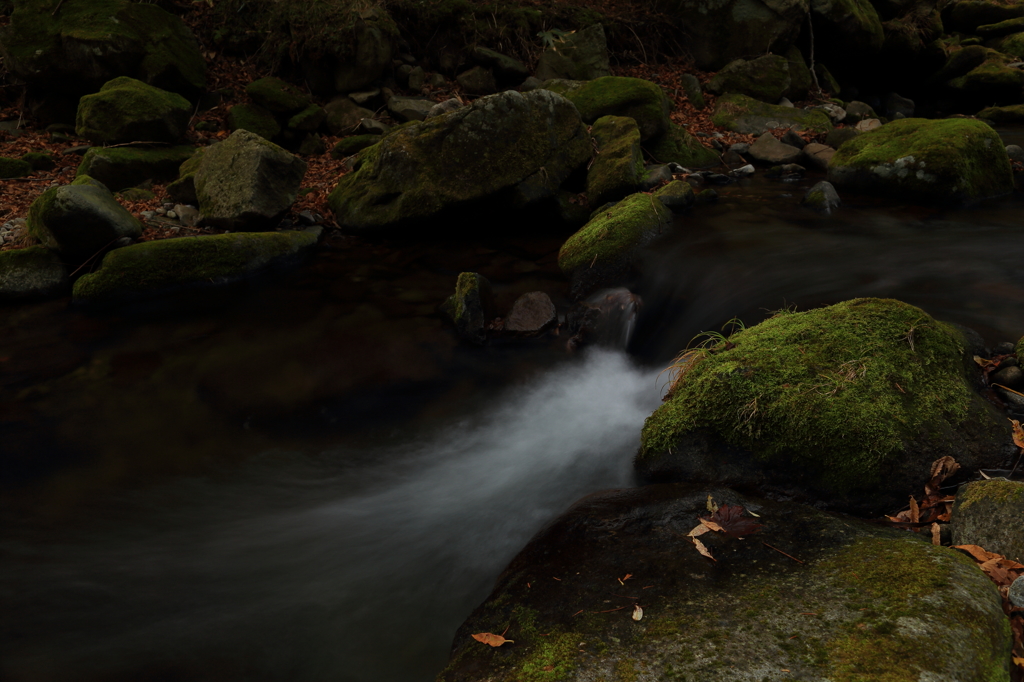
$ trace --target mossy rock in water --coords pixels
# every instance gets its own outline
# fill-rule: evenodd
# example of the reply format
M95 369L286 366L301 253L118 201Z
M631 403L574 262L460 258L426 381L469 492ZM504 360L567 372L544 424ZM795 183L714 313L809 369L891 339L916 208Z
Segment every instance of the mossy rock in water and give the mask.
M585 163L592 155L591 141L575 107L568 100L545 89L525 93L505 92L478 99L471 105L440 116L395 128L378 143L358 154L355 171L342 176L328 200L340 224L350 229L368 231L396 228L513 188L542 170L559 185L571 171Z
M439 312L455 326L458 336L465 340L478 345L485 343L487 338L487 324L496 317L496 309L491 284L484 276L474 272L463 272L458 276L455 292L439 306Z
M668 208L674 212L680 212L692 206L695 202L696 198L692 186L681 180L672 180L672 181L655 191L654 196Z
M229 110L227 119L229 129L233 132L240 130L245 130L253 133L269 141L277 137L281 132L281 127L272 113L260 106L243 104L234 106Z
M1024 486L1024 482L1001 479L968 482L958 490L952 511L951 526L953 545L965 544L977 545L1019 563L1024 563Z
M644 166L639 129L632 118L613 116L604 116L595 121L591 129L591 134L596 142L598 152L587 173L587 196L592 207L599 206L609 201L616 201L637 190L640 183L644 176Z
M206 65L194 36L182 20L153 4L132 2L128 0L97 0L69 2L58 0L16 0L10 24L0 39L0 46L6 66L36 92L47 97L77 97L89 92L94 92L104 83L117 76L130 76L162 89L192 97L197 95L206 87Z
M131 142L159 142L176 143L184 138L192 111L190 103L180 95L153 87L141 81L127 77L118 77L104 84L98 93L81 97L76 117L76 133L96 144L113 144Z
M718 98L712 120L715 125L742 134L760 134L769 128L789 127L801 131L808 131L818 133L826 133L832 129L832 124L827 114L820 110L807 111L800 109L769 104L741 94L730 94Z
M296 87L277 77L265 77L252 82L247 85L245 91L255 104L275 113L290 116L299 112L310 106L311 102L310 97Z
M58 254L42 246L34 246L22 249L0 251L0 301L17 301L38 299L61 295L70 289L68 269Z
M647 194L637 193L627 197L610 208L597 210L588 222L564 243L558 254L558 267L573 281L571 286L573 298L578 299L600 288L622 284L632 276L639 250L667 230L672 218L670 210L662 202Z
M1013 188L1012 170L1005 148L997 133L989 126L979 121L964 119L929 120L923 119L904 119L895 121L848 141L839 148L829 163L828 180L839 188L882 193L902 199L931 204L966 204L1011 192Z
M30 205L27 220L27 231L48 248L59 251L64 260L71 265L78 265L108 249L121 238L137 239L141 234L141 226L137 219L121 206L105 187L85 183L49 188Z
M791 679L841 682L951 680L962 682L1007 682L1012 635L997 590L971 559L949 548L933 546L916 535L818 511L804 505L746 497L728 489L677 484L598 492L582 499L538 533L501 574L492 593L456 631L449 662L437 682L538 682L550 680L726 680L738 682ZM699 538L717 561L701 557L687 533L708 516L709 497L715 504L742 508L744 521L761 525L742 531L743 539L709 531ZM513 642L492 649L471 637L482 632L501 634Z
M721 69L707 84L707 89L714 94L736 93L745 95L764 102L775 104L791 90L792 82L789 58L779 55L766 55L749 61L742 59L731 62Z
M18 178L28 176L33 170L31 165L27 160L7 157L0 157L0 179Z
M564 96L576 106L584 122L592 124L599 118L610 115L631 117L636 121L644 142L668 131L670 103L659 85L649 81L635 78L607 76L590 81L568 81L554 80L545 82L544 88Z
M100 181L113 192L136 186L147 180L161 183L176 179L179 174L179 167L195 153L195 148L190 146L177 146L173 147L135 148L124 147L116 148L93 147L85 154L75 176L87 175Z
M965 471L998 465L1007 457L1008 425L969 386L962 333L913 306L890 299L857 299L801 313L786 311L687 357L665 403L646 420L634 466L646 480L687 480L750 485L816 499L839 509L877 513L900 506L928 480L931 461L946 455L954 456Z
M683 127L676 124L671 123L667 132L652 142L648 149L652 158L659 163L668 163L673 162L689 169L696 169L707 168L719 165L721 161L717 152L703 145Z
M272 269L292 265L309 255L317 244L322 228L316 227L305 230L187 237L146 242L118 249L107 254L98 270L83 276L74 284L73 297L76 302L99 304L132 302L181 292L233 284Z
M989 107L977 112L976 117L990 123L998 125L1008 123L1015 123L1024 121L1024 104L999 107Z

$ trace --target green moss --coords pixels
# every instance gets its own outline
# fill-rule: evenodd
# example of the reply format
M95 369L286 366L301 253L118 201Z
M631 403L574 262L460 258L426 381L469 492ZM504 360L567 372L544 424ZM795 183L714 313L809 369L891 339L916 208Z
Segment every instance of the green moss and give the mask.
M631 253L645 242L671 219L671 214L662 202L655 200L652 195L638 193L627 197L610 209L602 210L563 244L558 255L558 266L564 273L569 274L581 268L611 265Z
M252 82L245 87L246 94L258 105L270 111L289 115L298 113L311 105L309 96L294 86L276 77L265 77Z
M326 112L320 105L312 104L301 111L293 115L288 121L286 127L292 130L306 131L309 132L317 130L325 120L326 116Z
M136 186L146 180L163 182L177 178L180 166L195 154L196 148L185 145L169 147L139 148L129 147L115 148L93 147L84 156L76 172L76 176L91 176L103 183L112 191L116 191Z
M228 113L228 128L233 132L240 129L246 130L271 141L280 134L281 128L271 112L259 106L242 104L231 107Z
M30 152L22 155L21 160L26 162L31 166L32 170L52 170L55 166L55 162L53 154L46 152Z
M998 41L996 47L999 51L1013 56L1019 59L1024 59L1024 32L1020 32L1015 34L1007 36Z
M71 185L85 185L94 186L109 190L105 184L86 174L79 173L71 183Z
M666 133L655 141L649 148L649 153L654 160L661 163L675 162L686 168L693 169L709 168L718 165L720 161L718 154L712 149L704 146L683 127L672 123Z
M644 141L665 133L668 129L669 121L668 117L669 105L664 93L658 85L642 79L608 76L566 87L564 81L556 81L545 84L546 88L563 95L577 107L583 120L588 123L593 123L599 118L610 115L630 117L636 121Z
M1024 104L999 107L989 107L982 110L976 114L977 118L996 124L1012 123L1017 122L1024 121Z
M845 142L829 162L829 180L860 188L876 188L883 191L922 200L946 203L965 203L1011 192L1013 187L1012 170L1003 143L993 129L980 121L964 119L930 120L919 119L901 119Z
M963 487L957 494L957 511L962 512L978 502L985 501L991 502L998 506L1006 503L1024 501L1024 485L1018 482L1001 480L978 481Z
M729 347L720 344L691 366L667 402L645 421L639 459L668 452L682 435L706 428L764 461L788 462L804 467L810 476L818 476L843 492L878 478L886 465L903 450L904 443L930 433L943 433L964 423L970 411L971 395L963 376L961 334L952 327L936 321L916 307L888 299L858 299L803 313L785 312L730 337Z
M821 133L826 133L832 129L831 121L825 113L819 110L809 111L769 104L741 94L719 96L711 121L717 126L745 134L762 133L767 122L774 122L779 125L794 126L799 130Z
M948 81L947 85L954 90L967 94L983 94L1000 99L1007 103L1016 103L1024 86L1024 72L1008 65L1015 60L1011 57L990 51L990 58L964 75Z
M337 159L341 159L352 155L375 144L380 141L381 137L374 135L358 135L344 138L337 142L331 151L332 158Z
M151 190L135 187L123 191L117 192L116 196L120 199L127 201L146 201L154 199L155 195Z
M587 193L591 206L598 206L612 200L617 200L636 190L644 173L644 164L640 144L641 140L638 127L632 117L604 116L593 123L591 133L596 143L598 152L587 173Z
M28 161L21 159L17 159L6 157L0 157L0 179L16 178L28 176L32 171L32 166Z
M56 249L58 245L52 239L45 227L43 219L49 213L56 198L58 187L50 187L34 200L30 206L26 219L26 229L30 235L49 248Z
M188 101L180 95L154 87L133 78L122 76L109 81L102 86L99 92L81 97L76 116L76 134L98 144L107 144L138 141L147 142L177 142L184 136L192 109Z

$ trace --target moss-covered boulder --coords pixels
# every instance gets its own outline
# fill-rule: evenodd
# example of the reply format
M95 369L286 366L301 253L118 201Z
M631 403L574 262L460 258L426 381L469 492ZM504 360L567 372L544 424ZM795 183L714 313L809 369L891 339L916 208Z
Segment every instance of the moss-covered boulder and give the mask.
M181 164L178 170L178 179L168 184L166 188L168 198L174 202L196 206L198 202L195 186L195 176L206 148L202 147L196 149L193 155Z
M999 107L989 107L982 110L976 114L977 118L996 125L1008 123L1015 123L1024 121L1024 104Z
M645 423L635 464L640 475L647 480L687 480L749 485L819 500L836 508L875 513L900 506L928 480L930 463L946 454L954 457L966 471L1003 463L1010 434L1006 420L972 391L964 359L964 340L960 331L907 304L887 299L858 299L801 313L784 311L758 325L688 355L667 400Z
M1012 634L996 588L968 557L948 548L933 546L913 534L824 513L799 504L746 497L730 490L678 484L605 491L585 497L537 534L502 573L489 597L456 632L448 665L438 677L439 682L539 682L543 680L668 680L757 682L779 680L921 682L925 680L1007 681ZM740 519L752 525L738 537L709 531L698 538L716 560L702 557L687 533L711 515L708 502L742 508ZM504 635L510 642L494 649L471 636L486 632Z
M70 290L70 282L67 268L58 254L42 246L33 246L22 249L0 251L0 301L17 301L38 299L61 295Z
M999 39L991 44L995 49L1004 54L1012 56L1018 61L1024 58L1024 31L1022 31ZM1024 23L1024 17L1021 22Z
M171 294L233 284L273 269L294 265L309 255L317 245L322 228L316 227L301 231L287 231L256 233L211 235L145 242L112 251L105 256L99 269L80 278L74 285L73 297L76 302L92 304L108 304L138 301Z
M587 173L587 195L592 207L600 206L610 201L616 201L636 191L644 175L644 165L640 142L639 128L631 117L606 116L597 119L590 130L597 146L597 154Z
M951 528L953 545L969 544L981 546L988 551L1000 554L1019 563L1024 563L1024 486L1024 482L994 479L967 483L959 489L953 506Z
M356 131L363 119L372 118L375 113L371 110L361 107L348 97L337 97L325 106L325 126L332 135L350 135Z
M243 230L248 231L270 229L294 202L307 167L305 162L278 146L249 131L238 130L225 140L207 148L198 161L194 176L194 184L199 207L206 225L234 231Z
M29 164L32 171L39 171L52 170L57 165L53 154L46 152L29 152L21 156L21 160Z
M704 146L684 128L671 122L666 133L652 141L647 148L650 155L655 161L662 163L676 163L688 169L696 169L707 168L719 165L720 161L719 155L714 150Z
M884 38L881 20L872 3L867 0L811 0L811 12L814 28L823 50L827 56L846 55L853 51L862 56L876 53L881 50Z
M290 130L305 132L313 132L319 129L326 119L326 112L320 105L312 104L299 112L291 116L287 121L286 128Z
M601 117L610 115L630 117L636 120L643 142L666 133L669 127L669 102L660 86L643 79L607 76L587 82L548 80L544 86L547 90L563 95L576 106L584 122L591 124Z
M993 129L980 121L964 119L931 120L919 119L905 119L895 121L848 141L839 148L829 163L828 180L839 188L876 192L923 203L964 204L1012 192L1013 186L1011 166L1003 144Z
M1024 17L1024 4L1018 0L959 0L942 5L942 18L947 31L958 31L966 33L974 33L979 26L994 24L1017 18Z
M81 97L76 117L76 133L94 143L103 145L131 142L159 142L176 143L184 138L192 111L191 105L184 97L172 92L165 91L129 77L118 77L104 84L98 93Z
M118 203L108 189L91 184L81 184L49 188L33 202L29 209L27 225L29 233L48 248L58 251L66 263L78 265L110 248L121 238L137 239L141 234L141 223Z
M27 83L36 95L45 98L68 98L76 102L81 95L98 90L101 85L118 76L130 76L162 89L192 97L197 95L206 87L206 65L194 36L182 20L154 4L117 0L64 1L56 0L16 0L10 24L0 36L0 47L6 67Z
M558 254L558 266L570 278L573 298L582 298L597 289L622 284L633 275L640 250L668 229L672 216L666 205L649 194L637 193L627 197L612 207L598 209L587 223L564 243Z
M1024 16L1022 16L991 24L982 25L977 27L976 32L978 36L989 39L998 38L1022 32L1024 32Z
M994 50L985 50L983 61L962 75L948 80L945 85L957 96L970 104L980 101L996 104L1017 104L1021 102L1024 91L1024 70L1012 65L1020 61L1020 58L1000 53Z
M535 75L541 80L556 79L591 80L608 76L610 72L609 55L603 26L598 23L555 39L553 45L544 50L539 59Z
M324 95L354 92L369 85L381 76L387 68L391 67L393 54L397 51L398 27L383 6L371 6L364 9L356 8L350 3L284 3L294 6L284 10L300 22L312 20L321 26L330 26L330 30L313 30L314 39L304 45L299 61L305 79L313 91ZM308 28L304 26L298 30L309 34ZM302 15L307 13L314 15L308 19Z
M331 151L331 157L335 159L342 159L353 155L380 141L381 137L378 135L370 135L358 135L342 138L335 144Z
M328 200L340 224L350 229L368 231L399 227L513 188L539 172L557 186L575 169L587 161L592 153L590 139L575 107L568 100L545 89L524 93L506 92L478 99L472 105L427 120L398 127L357 157L356 169L342 177Z
M0 157L0 179L6 179L24 177L29 175L33 170L31 165L28 161L7 157Z
M760 134L769 128L789 127L801 131L809 131L817 133L826 133L832 129L832 124L827 114L820 110L807 111L800 109L769 104L741 94L730 94L718 98L712 120L715 125L743 134Z
M685 182L680 180L673 180L654 192L655 199L657 199L673 212L680 212L692 206L695 202L695 195L692 186Z
M487 324L496 317L496 308L491 284L484 276L474 272L462 272L457 279L455 292L439 306L439 312L455 326L458 336L464 340L479 345L487 340Z
M79 165L76 176L87 175L100 181L113 192L136 186L148 180L161 183L178 178L179 167L195 153L195 148L190 146L169 147L140 148L120 147L113 148L93 147L87 152Z
M752 60L738 59L723 67L707 84L707 89L714 94L724 94L731 93L742 94L764 102L775 104L783 97L791 93L792 83L790 72L790 62L788 58L780 55L766 55ZM806 97L806 87L803 93Z
M252 82L246 86L245 91L252 101L265 109L280 115L291 116L310 106L311 102L310 97L295 86L277 77L265 77Z
M243 130L253 133L269 141L279 136L281 129L280 125L272 113L266 109L257 105L242 104L234 106L229 110L227 120L229 129L233 132Z

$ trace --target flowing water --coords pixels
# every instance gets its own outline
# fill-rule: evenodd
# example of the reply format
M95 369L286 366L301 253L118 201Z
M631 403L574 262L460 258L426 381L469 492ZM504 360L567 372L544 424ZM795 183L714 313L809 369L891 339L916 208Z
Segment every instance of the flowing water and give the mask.
M795 206L811 180L789 185L757 179L724 188L718 205L694 210L646 255L645 277L632 287L644 300L627 353L614 347L567 354L564 337L494 343L482 349L458 345L433 311L462 269L476 269L493 279L501 306L526 290L543 289L564 309L566 288L553 263L560 238L470 246L402 246L337 241L309 267L211 308L130 316L92 315L68 309L65 301L0 310L0 439L8 460L0 516L0 678L13 681L118 680L305 680L427 682L444 665L455 628L486 595L501 569L533 533L575 499L593 490L630 484L630 462L643 420L659 404L664 364L698 332L718 329L733 316L750 325L783 306L805 309L857 296L892 296L978 330L989 344L1024 336L1024 201L1019 195L957 212L854 200L829 219Z

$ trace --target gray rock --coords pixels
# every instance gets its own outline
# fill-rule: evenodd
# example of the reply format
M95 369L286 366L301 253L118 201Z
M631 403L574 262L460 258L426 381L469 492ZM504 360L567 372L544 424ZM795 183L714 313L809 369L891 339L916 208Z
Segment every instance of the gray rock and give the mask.
M1008 596L1010 603L1017 608L1024 608L1024 576L1020 576L1014 580L1009 589Z
M742 142L733 144L729 147L729 151L735 152L739 154L746 154L749 152L750 144Z
M639 128L632 118L620 116L605 116L596 120L591 128L591 135L597 146L598 153L594 158L587 172L586 187L591 207L596 207L611 201L617 201L637 190L644 178L644 167Z
M427 79L426 74L422 67L417 66L412 68L408 75L407 82L408 87L411 91L418 92L426 85Z
M159 142L176 143L184 138L192 112L192 105L182 96L156 88L138 80L126 77L119 77L105 83L98 93L81 97L76 117L76 131L79 136L101 145L131 142Z
M492 69L499 80L509 83L519 83L529 76L529 69L520 61L496 51L481 47L475 47L472 51L471 56L479 64Z
M844 121L847 115L844 109L833 103L827 103L810 107L807 110L820 110L825 112L833 123L839 123Z
M640 185L642 191L648 191L664 183L671 182L673 178L671 170L667 164L656 164L646 169L646 172Z
M391 64L396 48L395 42L398 32L393 21L382 7L375 7L359 11L359 19L346 34L334 36L333 40L324 42L326 49L304 54L300 60L300 65L306 80L314 91L325 93L344 93L362 90L379 78Z
M803 149L803 157L808 164L821 171L827 171L829 162L836 152L829 146L817 143L809 143Z
M388 100L387 108L392 115L400 121L404 122L416 120L419 121L424 120L431 109L436 104L431 100L423 98L395 96Z
M549 48L544 51L539 60L535 75L542 81L553 79L590 80L610 75L608 50L603 26L598 23L567 35L564 40L557 45L557 49Z
M42 246L35 246L22 249L0 251L0 301L18 301L40 299L60 295L70 290L68 270L59 255Z
M708 91L717 94L742 94L767 103L776 103L790 91L792 81L789 69L789 59L780 55L765 55L751 60L737 59L724 66L707 84Z
M194 207L182 204L176 204L172 210L176 215L179 221L184 225L189 227L194 226L198 223L200 216L199 210ZM169 211L167 217L171 217Z
M539 290L521 295L515 302L504 323L504 331L525 336L531 336L539 334L554 326L558 320L556 308L547 294Z
M826 181L821 181L816 184L806 192L801 202L802 205L824 214L829 215L842 204L841 200L837 192L832 184Z
M519 88L520 92L527 92L538 89L543 87L543 81L533 76L530 76L523 81Z
M795 106L792 101L785 97L781 97L778 102L777 101L778 106L784 106L782 107L792 108Z
M784 143L802 150L807 144L801 136L795 131L789 128L780 140Z
M861 132L853 127L846 127L842 128L835 128L826 135L825 144L834 149L838 149L845 142L858 136Z
M856 124L855 129L858 132L869 132L881 127L883 123L878 119L864 119Z
M204 217L204 224L231 231L249 231L270 229L293 203L306 170L306 163L275 144L247 131L239 130L223 141L206 148L199 163L194 180L199 209Z
M747 177L754 174L756 172L754 166L750 164L747 164L734 169L735 170L730 171L729 175L735 178Z
M958 490L952 510L951 528L954 545L970 544L978 545L991 552L997 553L1019 563L1024 563L1024 525L1021 521L1024 516L1024 482L994 479L967 483Z
M464 106L463 102L456 98L452 98L436 104L428 111L426 118L429 119L434 117L443 115L461 108Z
M369 107L381 102L381 92L380 88L374 88L369 90L349 93L347 97L360 107Z
M885 99L885 105L889 118L897 118L897 114L901 114L903 118L913 118L915 110L915 105L914 101L901 96L896 93L890 93Z
M686 182L679 180L673 180L666 185L655 192L654 196L663 204L673 212L680 212L693 205L695 201L695 196L692 187Z
M65 262L71 265L78 265L110 248L121 236L136 239L141 235L141 223L119 204L109 190L94 185L80 184L50 188L37 198L30 207L27 224L29 233L48 248L58 251Z
M1024 386L1024 373L1019 366L1008 366L1002 368L990 375L990 382L993 384L999 384L1015 390L1020 390L1020 386Z
M689 103L697 110L703 110L706 105L699 80L692 73L685 73L680 78L681 85Z
M496 80L491 69L480 66L476 66L461 73L457 76L456 80L460 87L467 93L473 95L487 95L495 93L498 89Z
M859 101L851 101L846 106L846 117L843 121L849 125L854 125L862 120L872 118L878 118L878 116L870 105Z
M385 134L391 130L391 127L384 123L371 118L365 118L360 120L359 126L356 132L362 134L381 135Z
M195 153L195 147L182 145L183 146L144 148L115 148L93 147L84 156L79 166L78 172L89 176L104 184L107 188L114 192L137 186L147 180L161 183L175 180L178 176L180 166Z
M483 344L487 338L487 325L495 316L495 308L491 284L484 276L474 272L463 272L458 277L455 293L439 306L439 312L455 325L458 336L465 340L478 345Z
M1024 161L1024 150L1021 146L1015 145L1008 145L1006 148L1007 154L1011 160L1018 161Z
M761 135L750 147L749 154L755 160L774 165L794 163L803 156L801 150L790 145L782 143L771 134L766 132Z
M348 97L341 96L334 99L324 107L326 115L324 123L332 135L350 135L359 128L363 119L372 119L374 112L360 106Z
M741 155L733 151L729 150L722 155L722 162L727 166L734 169L744 166L748 164L747 160Z

